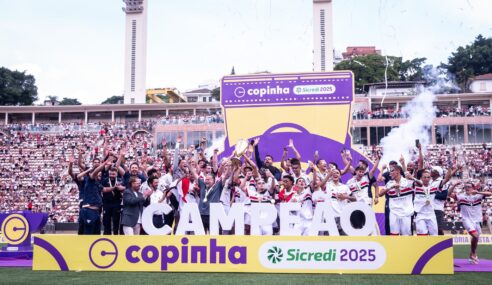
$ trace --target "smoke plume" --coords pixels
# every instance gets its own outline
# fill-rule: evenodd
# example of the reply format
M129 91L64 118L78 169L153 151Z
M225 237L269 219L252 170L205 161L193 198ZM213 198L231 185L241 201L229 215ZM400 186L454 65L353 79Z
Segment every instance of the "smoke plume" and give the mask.
M432 123L435 117L436 109L433 102L436 100L435 93L444 90L452 90L457 88L455 84L446 76L436 69L427 69L425 76L428 82L433 82L432 86L418 90L418 95L405 106L402 109L402 113L409 118L407 122L394 129L385 137L381 140L380 144L383 149L383 156L381 160L381 164L386 164L392 160L398 161L401 155L404 157L406 162L414 159L413 155L416 153L416 140L419 139L425 154L425 149L431 142L431 133Z

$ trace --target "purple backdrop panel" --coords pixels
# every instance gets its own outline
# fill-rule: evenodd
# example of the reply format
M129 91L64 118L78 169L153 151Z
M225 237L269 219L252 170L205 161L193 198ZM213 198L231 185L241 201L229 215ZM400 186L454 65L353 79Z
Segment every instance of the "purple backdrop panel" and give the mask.
M351 72L342 72L316 73L284 74L250 75L248 76L227 76L223 78L221 94L222 105L227 108L232 107L247 107L309 105L351 103L353 98L353 77Z

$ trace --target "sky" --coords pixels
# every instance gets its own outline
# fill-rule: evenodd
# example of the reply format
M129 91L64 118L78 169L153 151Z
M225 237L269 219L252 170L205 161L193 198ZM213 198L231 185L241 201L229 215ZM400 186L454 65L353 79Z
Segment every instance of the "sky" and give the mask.
M312 0L148 0L147 73L146 88L176 87L182 92L196 88L202 84L219 81L221 77L230 73L233 65L237 75L267 70L274 73L312 71L313 28L312 19ZM85 104L99 104L111 95L123 95L125 15L121 9L125 4L120 0L79 1L73 0L0 0L0 66L27 72L35 76L39 99L43 100L47 95L74 98ZM487 37L492 37L492 0L333 0L334 49L341 52L348 46L376 46L385 55L401 56L405 60L417 57L427 57L427 63L437 65L445 61L460 46L470 44L479 33Z

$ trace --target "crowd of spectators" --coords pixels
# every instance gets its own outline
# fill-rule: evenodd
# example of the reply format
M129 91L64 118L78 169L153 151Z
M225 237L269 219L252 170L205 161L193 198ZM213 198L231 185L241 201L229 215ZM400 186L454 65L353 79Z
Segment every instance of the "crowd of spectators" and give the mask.
M436 107L436 117L464 117L487 116L491 116L491 108L486 106L465 105L460 108L449 106L440 106ZM365 109L353 111L353 119L361 120L368 119L390 119L407 118L408 115L400 109L392 108L374 108L371 110Z
M0 136L0 212L12 210L22 210L27 209L37 212L48 212L52 220L60 222L77 222L79 210L79 195L77 186L67 173L69 156L75 156L78 160L79 154L87 164L103 150L101 135L106 134L111 141L106 142L108 148L115 150L120 147L123 141L130 141L131 150L129 151L130 161L141 159L144 155L157 152L152 145L152 135L144 133L135 134L132 139L128 138L138 130L151 130L154 123L150 121L132 122L124 124L95 124L86 125L74 123L57 125L51 124L15 124L4 126L3 131L6 135ZM55 133L54 128L61 131Z
M141 122L129 122L125 124L109 123L96 123L85 125L79 123L55 124L13 124L2 127L6 135L0 136L0 211L22 210L26 209L49 213L51 220L59 222L76 222L79 214L79 195L77 186L68 173L68 164L71 157L84 161L87 165L103 151L111 151L117 153L125 143L127 149L126 158L127 163L137 162L160 170L164 168L162 148L154 146L151 132L147 133L143 132L135 134L135 130L151 130L154 124L151 120ZM431 145L427 147L425 163L426 167L437 166L447 169L455 162L460 162L465 165L452 179L472 178L481 180L483 184L492 185L492 151L490 146L479 144L469 144L456 146L442 145ZM186 116L161 118L160 122L168 124L175 120L191 120L197 122L221 122L221 115L210 116ZM460 218L454 198L449 198L445 208L445 222L459 222ZM375 146L364 150L366 155L372 159L385 150ZM492 201L490 198L483 203L484 218L492 215ZM189 154L190 150L182 147L180 155ZM168 155L174 158L174 149L168 149ZM75 172L79 172L75 165ZM107 140L102 140L103 135Z
M224 122L222 114L218 113L217 114L203 115L183 115L167 116L159 118L159 123L164 125L171 124L205 124L222 123Z

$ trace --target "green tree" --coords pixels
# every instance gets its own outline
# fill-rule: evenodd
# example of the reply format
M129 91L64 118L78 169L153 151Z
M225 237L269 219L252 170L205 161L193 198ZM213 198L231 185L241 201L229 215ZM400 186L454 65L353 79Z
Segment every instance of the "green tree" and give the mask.
M492 37L486 38L481 35L478 35L473 43L464 47L460 46L456 51L452 53L448 60L447 64L441 64L441 66L454 76L458 84L463 91L465 91L468 80L477 75L492 73Z
M123 102L124 98L123 96L119 96L115 95L113 96L112 96L103 101L101 104L121 104Z
M83 105L77 100L79 99L74 98L70 98L64 97L60 102L59 104L62 105Z
M385 72L387 81L418 81L424 79L424 74L422 68L427 58L416 58L411 60L403 61L401 57L389 56L375 55L358 56L341 62L335 66L334 70L350 70L354 73L355 89L356 93L362 93L364 84L381 82L385 82Z
M31 105L38 99L37 94L37 88L35 84L35 80L34 76L27 74L24 70L23 72L17 71L13 71L4 67L0 67L0 105Z
M50 105L56 105L56 103L59 103L58 98L58 96L56 96L48 95L46 99L48 101L52 104Z
M218 88L213 89L211 93L211 96L214 101L220 101L220 87L216 87Z

